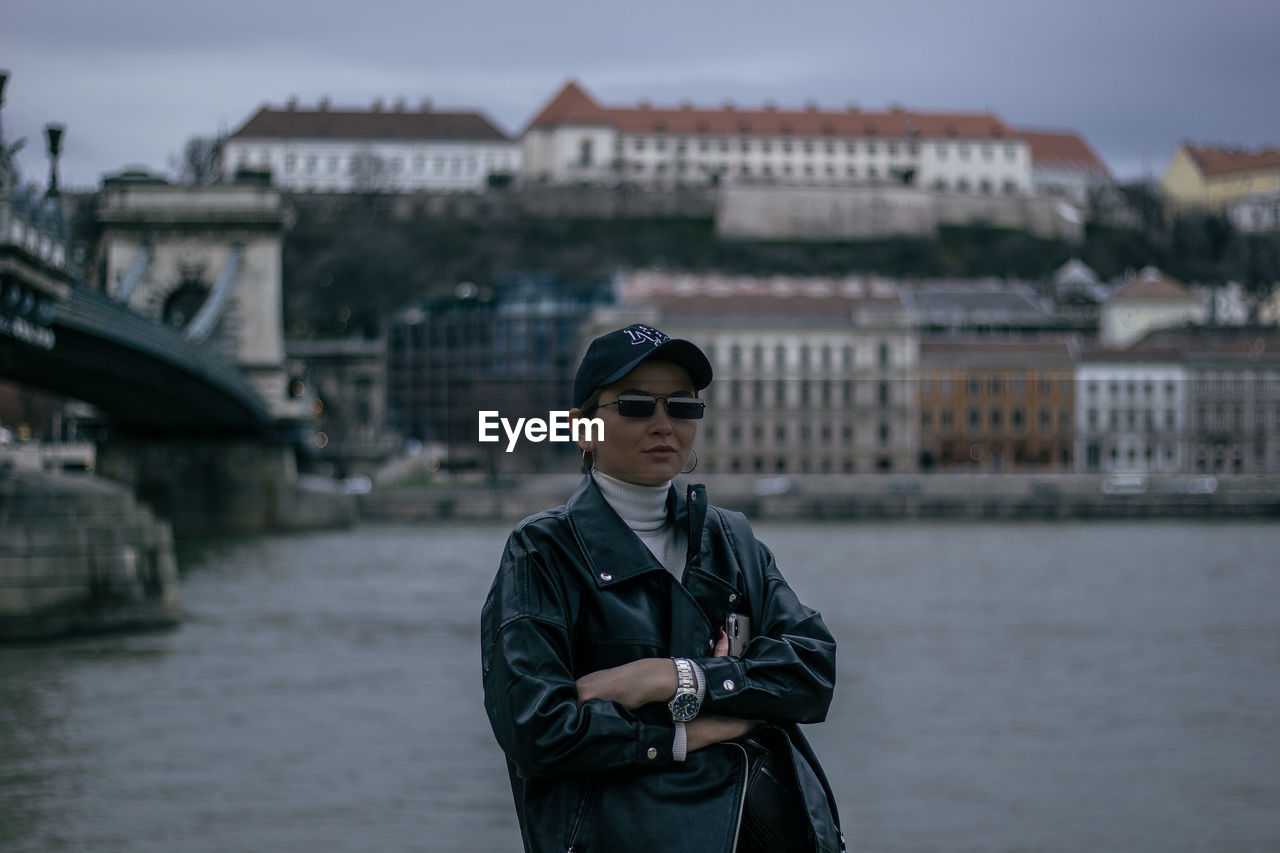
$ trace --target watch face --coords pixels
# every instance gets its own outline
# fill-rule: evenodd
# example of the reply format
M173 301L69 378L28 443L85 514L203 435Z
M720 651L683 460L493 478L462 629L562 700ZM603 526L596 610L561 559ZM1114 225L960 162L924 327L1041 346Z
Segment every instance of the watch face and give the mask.
M676 696L671 703L672 717L677 722L689 722L697 715L700 705L696 693L681 693Z

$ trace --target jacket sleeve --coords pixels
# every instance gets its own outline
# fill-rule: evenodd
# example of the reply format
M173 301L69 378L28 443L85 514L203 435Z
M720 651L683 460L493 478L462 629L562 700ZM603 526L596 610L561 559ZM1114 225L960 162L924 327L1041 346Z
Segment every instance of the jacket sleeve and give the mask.
M740 657L711 657L698 659L707 674L707 698L702 712L775 722L811 723L824 721L834 693L836 642L817 612L801 603L778 569L770 550L750 534L736 536L735 549L751 549L740 562L745 573L759 572L759 576L747 579L750 594L760 599L752 608L752 637Z
M672 762L673 725L645 719L614 701L592 700L579 707L572 663L572 615L567 610L565 593L554 572L518 529L509 538L498 572L482 611L482 662L485 708L498 743L524 778L577 775Z

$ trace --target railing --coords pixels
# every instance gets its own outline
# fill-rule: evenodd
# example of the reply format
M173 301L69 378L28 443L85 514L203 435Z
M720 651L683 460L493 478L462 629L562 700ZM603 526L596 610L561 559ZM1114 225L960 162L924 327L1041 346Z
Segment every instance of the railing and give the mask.
M0 222L4 226L0 234L0 242L22 250L34 258L60 271L67 271L71 260L71 248L70 229L55 201L46 200L29 191L19 191L3 202L3 207L0 211Z

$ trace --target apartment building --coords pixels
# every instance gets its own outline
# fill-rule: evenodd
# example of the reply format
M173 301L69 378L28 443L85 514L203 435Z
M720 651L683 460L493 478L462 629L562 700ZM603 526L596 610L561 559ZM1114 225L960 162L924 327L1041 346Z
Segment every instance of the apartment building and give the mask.
M1075 357L1078 346L1075 336L1059 334L1024 337L936 334L921 336L918 381L920 454L920 470L987 472L1018 471L1066 472L1074 466L1075 406Z
M1117 352L1094 349L1081 354L1076 373L1076 471L1082 473L1102 473L1120 470L1139 470L1155 473L1182 473L1187 471L1188 447L1187 421L1188 403L1188 371L1176 354L1138 349Z
M875 279L766 278L638 272L619 282L619 306L593 319L595 334L634 321L649 322L671 335L695 341L709 355L716 378L706 394L708 409L698 437L699 469L709 474L750 474L760 476L835 475L914 470L918 453L914 375L918 359L918 337L892 284Z
M1138 344L1145 352L1165 354L1182 362L1187 373L1187 470L1193 473L1246 475L1273 474L1280 471L1280 330L1273 326L1188 326L1151 333Z

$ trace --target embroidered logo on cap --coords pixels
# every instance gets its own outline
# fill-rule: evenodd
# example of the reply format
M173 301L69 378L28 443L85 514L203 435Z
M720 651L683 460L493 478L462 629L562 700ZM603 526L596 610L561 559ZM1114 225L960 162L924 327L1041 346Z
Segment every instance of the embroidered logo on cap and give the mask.
M657 346L670 339L669 336L658 330L642 324L635 324L623 330L630 339L632 346L647 343Z

